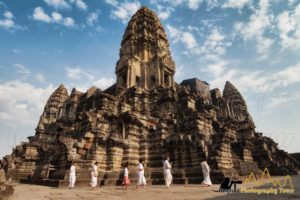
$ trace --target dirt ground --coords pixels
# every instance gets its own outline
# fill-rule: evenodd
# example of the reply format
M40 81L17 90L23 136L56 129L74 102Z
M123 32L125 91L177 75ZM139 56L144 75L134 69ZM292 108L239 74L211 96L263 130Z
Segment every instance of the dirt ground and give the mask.
M0 200L6 200L10 198L13 194L14 190L13 186L1 183L0 184Z
M276 194L278 195L270 194L269 195L263 194L259 195L255 194L250 194L236 193L230 194L222 193L218 193L219 185L214 185L210 187L197 185L174 185L169 189L168 189L161 185L157 186L149 185L146 190L140 189L136 190L134 185L131 185L128 191L122 190L122 187L116 186L110 186L98 187L95 191L88 187L75 187L74 189L62 188L58 188L43 186L23 184L15 184L14 188L15 190L12 199L15 200L24 200L28 199L33 200L50 200L54 199L65 200L69 199L73 200L82 199L91 199L89 200L97 199L114 200L116 199L121 200L125 199L136 200L157 200L161 199L188 200L213 199L217 200L226 199L276 199L291 200L300 199L300 175L296 176L292 176L295 192L292 194ZM266 184L261 188L266 188L271 186L270 184ZM284 177L280 177L281 181L283 182ZM237 188L240 189L241 185Z

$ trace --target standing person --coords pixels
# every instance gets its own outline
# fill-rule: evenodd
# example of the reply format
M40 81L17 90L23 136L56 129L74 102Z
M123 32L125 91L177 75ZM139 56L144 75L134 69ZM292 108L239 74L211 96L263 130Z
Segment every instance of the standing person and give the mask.
M97 185L98 170L99 163L97 162L96 162L93 167L92 171L91 172L91 180L90 185L91 185L94 190Z
M169 162L169 156L167 156L165 161L164 162L164 166L163 164L164 170L164 174L166 187L169 188L170 185L172 181L172 177L171 170L172 167Z
M140 159L140 164L138 166L138 181L136 187L136 189L139 189L139 186L142 185L143 185L143 188L146 189L146 180L144 174L144 168L145 170L144 164L144 160L142 159Z
M78 166L77 162L73 162L73 163L70 168L69 175L69 189L75 188L74 187L76 180L76 171L75 173L76 168L77 164Z
M124 172L124 176L122 184L124 186L125 185L127 191L128 189L129 184L130 186L129 173L129 166L128 161L125 166Z
M201 165L204 179L202 183L203 184L209 186L213 185L212 184L212 183L210 179L210 170L208 165L206 161L207 160L205 160L201 162Z

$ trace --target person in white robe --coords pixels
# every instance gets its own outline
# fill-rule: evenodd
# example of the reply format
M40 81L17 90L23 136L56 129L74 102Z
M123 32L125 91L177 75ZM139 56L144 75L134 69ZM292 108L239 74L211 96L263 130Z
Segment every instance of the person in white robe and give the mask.
M202 183L203 184L209 186L213 185L212 184L211 180L210 179L210 170L208 165L206 161L202 161L204 162L201 162L201 165L204 179Z
M140 164L138 166L138 181L136 187L136 189L139 189L139 186L142 185L143 185L143 188L146 189L146 180L144 174L144 168L145 170L144 164L144 160L140 160Z
M163 164L164 170L165 184L168 189L172 181L172 177L171 170L172 167L169 162L169 156L167 156L165 161L164 162L164 166Z
M76 180L76 169L77 163L75 162L71 165L69 173L69 187L68 185L69 189L75 188L74 187Z
M90 185L91 185L94 190L97 185L98 170L98 168L99 164L100 163L96 162L93 167L91 173L91 180Z

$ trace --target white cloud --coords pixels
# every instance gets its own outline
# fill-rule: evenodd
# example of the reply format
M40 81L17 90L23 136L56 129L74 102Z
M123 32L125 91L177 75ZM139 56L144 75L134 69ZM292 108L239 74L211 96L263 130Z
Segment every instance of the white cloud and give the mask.
M81 0L77 0L76 3L77 6L82 9L85 10L88 8L86 4Z
M211 73L212 74L217 77L221 75L224 71L226 66L228 63L228 62L224 60L219 60L221 61L216 62L213 64L207 65L209 66L205 67L207 68L201 71L207 71Z
M90 81L94 80L94 76L82 69L79 66L74 68L68 67L66 67L67 74L67 78L68 77L72 79L78 80L84 77L88 79L88 81Z
M56 23L61 24L67 27L74 27L75 25L75 24L74 20L70 17L66 17L64 18L60 13L56 12L52 12L51 17L47 14L45 13L43 8L39 7L37 7L34 9L33 18L34 20L41 21L47 23Z
M268 0L260 0L258 5L258 9L256 9L254 13L250 16L250 19L248 23L238 22L236 22L234 26L235 34L236 35L240 35L243 39L245 41L252 40L256 40L257 44L256 43L257 52L261 55L260 59L264 59L268 58L269 54L269 50L272 45L274 42L274 40L269 38L265 37L265 33L269 30L272 29L272 22L274 19L273 13L269 13L270 1Z
M0 19L0 27L2 27L8 29L12 29L17 28L17 27L14 22L12 18L13 18L13 14L11 12L7 11L3 14L5 18L4 19Z
M71 8L69 4L64 0L44 0L46 4L47 3L50 7L51 6L57 9L66 9Z
M186 47L187 48L191 50L196 47L198 45L195 38L194 37L192 33L186 31L182 31L168 24L167 27L167 28L170 38L172 38L174 43L175 43L179 41L183 43Z
M141 6L140 2L137 1L131 2L126 1L121 3L117 3L114 1L106 1L106 3L108 3L114 6L116 8L111 11L111 17L114 19L121 19L123 24L126 24L130 18Z
M12 53L18 54L20 52L16 49L11 50L14 52Z
M186 47L190 49L196 47L197 45L196 39L194 37L190 32L183 32L181 37L181 41L186 45Z
M282 12L277 18L277 26L281 40L281 45L284 49L299 50L300 48L300 4L298 4L295 8L294 10Z
M64 21L63 24L67 27L73 27L75 25L74 20L70 17L66 17L65 19L64 17Z
M117 6L118 5L118 1L116 0L105 0L106 3L112 5L113 6Z
M158 18L164 20L168 18L169 18L169 15L170 17L172 11L173 11L175 10L171 7L166 7L159 5L157 5L158 10L157 15L158 13Z
M41 74L37 74L36 77L37 80L42 83L45 83L45 77Z
M98 87L102 90L103 90L114 84L114 81L116 81L112 78L108 78L102 77L104 78L101 78L93 82L93 84L97 87Z
M186 5L191 9L193 10L197 10L202 2L204 1L202 0L160 0L163 2L167 2L172 4L173 6ZM208 0L208 4L211 1L215 1L213 0ZM151 3L155 4L156 3L157 5L157 2L152 1L154 2Z
M206 0L207 8L206 10L209 11L216 7L220 7L220 1L218 0Z
M185 72L185 70L184 72L185 66L183 65L178 65L180 66L176 66L176 71L175 76L174 74L175 80L176 82L180 82L181 80L180 79L184 76Z
M52 15L52 19L56 22L61 22L63 18L61 14L56 12L53 12Z
M298 64L289 67L285 69L274 74L273 79L281 86L287 86L294 83L300 82L300 62L296 63Z
M112 85L115 81L115 79L110 77L104 77L99 75L95 76L95 74L93 74L85 70L78 66L78 67L73 68L69 67L66 67L67 75L68 78L74 82L69 83L68 85L72 87L76 87L79 90L83 92L84 92L89 88L94 85L94 86L98 87L103 90ZM102 77L98 79L95 78L98 77ZM78 85L80 85L79 89L78 86Z
M79 8L83 10L87 10L88 7L84 1L80 0L70 0L71 3L75 3L75 5Z
M187 3L188 3L188 7L194 10L196 10L200 7L199 6L202 2L202 0L188 0Z
M181 32L181 31L172 26L168 24L167 23L167 27L166 25L168 32L168 33L170 37L171 38L175 40L173 41L177 42L179 39Z
M67 77L68 77L72 79L80 79L81 70L80 67L72 68L67 67L66 69L67 71Z
M29 70L23 65L19 64L15 64L14 67L18 70L16 71L23 74L27 74L27 75L32 73L29 71L31 70Z
M93 26L96 21L97 21L99 16L98 13L94 12L92 13L90 13L87 19L87 23L89 26Z
M293 5L297 0L288 0L289 5Z
M42 21L44 22L49 23L51 22L51 18L45 13L44 12L43 8L39 7L37 7L34 9L33 18L35 20Z
M215 62L220 60L219 56L225 55L226 51L227 48L233 44L229 40L228 42L228 37L220 32L218 28L214 27L211 27L211 31L206 37L206 38L201 39L205 42L203 44L199 44L194 36L191 32L185 31L183 30L188 30L192 31L196 30L199 36L199 30L195 27L182 28L182 27L178 29L168 24L167 27L166 25L168 34L172 40L173 43L182 42L187 49L187 51L183 53L190 55L200 55L202 60L203 59L213 61Z
M54 90L53 86L51 84L46 88L38 88L28 83L17 80L11 81L0 84L0 120L3 122L13 126L36 125L38 121L38 119L42 112L45 104L50 95Z
M287 68L274 73L265 72L260 70L256 71L251 71L243 69L228 69L224 68L224 65L220 67L216 66L216 69L212 68L204 71L207 71L214 75L214 78L210 82L213 87L221 88L228 79L235 85L237 85L239 90L244 92L246 91L250 91L254 93L269 93L273 91L278 88L286 87L300 82L300 62L296 64L288 67ZM219 72L213 71L217 69Z
M13 14L11 12L7 11L4 13L4 16L8 19L12 19L13 18Z
M222 6L222 8L229 8L238 9L242 9L244 6L249 5L252 3L252 0L226 0Z
M276 107L282 104L285 104L300 100L300 92L298 91L295 93L293 93L289 95L286 94L282 95L278 96L280 97L275 97L271 98L269 103L268 103L266 107L267 109L271 109Z
M199 52L205 55L210 54L214 54L220 56L220 55L224 55L226 52L226 48L230 46L231 46L231 42L227 41L226 40L226 36L220 33L221 32L217 29L219 28L212 27L211 33L209 34L205 40L204 44Z

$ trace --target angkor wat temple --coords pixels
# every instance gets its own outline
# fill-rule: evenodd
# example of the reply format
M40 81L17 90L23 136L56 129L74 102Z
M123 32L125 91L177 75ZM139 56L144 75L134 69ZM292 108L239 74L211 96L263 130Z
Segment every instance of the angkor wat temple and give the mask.
M77 161L79 165L77 172L77 184L87 184L90 180L90 171L92 164L96 161L100 162L100 168L99 183L104 184L119 184L122 178L124 163L128 162L133 169L129 175L130 179L135 182L137 175L135 170L140 158L144 158L147 167L145 172L148 184L163 184L163 174L162 165L165 158L168 154L173 165L172 171L175 183L201 183L203 178L200 162L206 158L211 168L212 183L217 183L226 176L238 179L251 173L260 174L266 166L272 175L296 174L300 169L299 162L277 147L277 143L255 131L255 124L247 108L246 102L238 89L227 80L223 92L216 88L211 90L207 83L196 78L185 80L180 84L174 82L174 75L176 71L175 64L170 54L169 43L161 23L155 13L147 7L143 7L132 16L125 31L121 44L120 57L115 70L117 80L115 84L103 91L93 86L84 93L73 88L70 95L64 85L60 85L49 98L37 126L35 135L28 137L29 141L22 143L14 148L12 154L4 157L0 164L0 168L4 169L7 179L18 180L59 185L66 185L68 181L68 171L72 161Z

